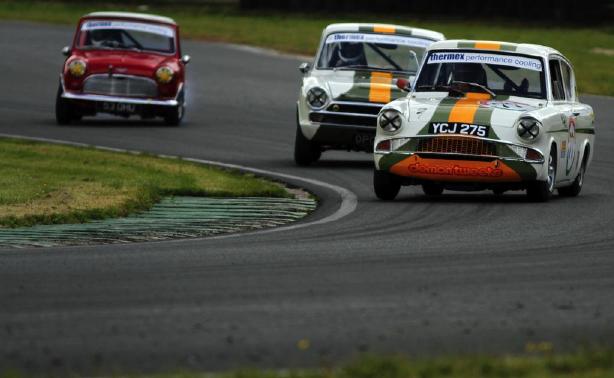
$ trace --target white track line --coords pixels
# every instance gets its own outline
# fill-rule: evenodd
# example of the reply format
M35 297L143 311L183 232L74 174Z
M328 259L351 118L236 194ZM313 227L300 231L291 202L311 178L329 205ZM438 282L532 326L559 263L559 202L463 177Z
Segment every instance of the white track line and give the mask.
M243 171L275 178L290 180L299 181L331 190L337 193L341 199L341 205L335 212L324 218L311 222L295 224L251 232L237 233L200 238L191 238L185 240L205 240L229 238L251 235L257 235L285 231L289 231L334 222L354 212L357 206L357 196L351 191L345 188L332 184L317 180L245 166L215 161L159 154L153 155L161 158L178 159L202 164ZM141 151L122 149L54 139L38 137L33 137L20 135L0 133L0 137L36 141L69 146L93 148L106 151L135 154L136 155L143 154L146 152Z

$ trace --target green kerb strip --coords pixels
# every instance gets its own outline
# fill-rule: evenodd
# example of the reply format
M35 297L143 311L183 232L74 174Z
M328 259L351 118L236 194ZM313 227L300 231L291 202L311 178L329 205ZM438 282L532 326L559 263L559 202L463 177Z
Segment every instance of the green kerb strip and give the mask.
M70 245L101 244L151 241L210 236L219 234L254 230L278 226L301 219L316 208L316 200L308 199L264 198L260 197L234 198L175 197L165 199L156 205L149 211L124 218L102 220L82 224L44 225L11 229L0 229L0 248L15 247L19 248L30 247L46 247Z

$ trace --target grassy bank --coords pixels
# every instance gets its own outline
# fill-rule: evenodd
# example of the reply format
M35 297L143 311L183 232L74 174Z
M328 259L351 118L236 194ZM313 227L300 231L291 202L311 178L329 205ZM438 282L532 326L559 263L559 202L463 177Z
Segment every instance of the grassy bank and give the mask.
M579 90L583 93L614 95L614 72L611 68L614 64L614 27L586 28L576 28L563 25L531 25L496 21L422 20L409 17L383 15L345 15L337 18L327 15L298 15L251 13L240 12L231 8L220 8L150 7L145 11L171 16L180 23L184 36L199 39L240 43L272 48L293 53L314 54L322 28L329 23L344 21L390 22L442 31L449 38L487 39L544 44L558 49L574 62L579 84ZM9 0L0 3L0 19L27 20L74 25L82 14L95 10L140 10L135 7L92 2L87 5L74 3L50 2L43 3Z
M173 159L163 159L151 156L116 153L86 148L79 148L7 139L0 139L0 228L38 224L65 223L76 223L88 220L122 216L149 208L163 196L180 195L209 196L266 196L281 197L289 195L282 187L274 183L248 175L213 168Z

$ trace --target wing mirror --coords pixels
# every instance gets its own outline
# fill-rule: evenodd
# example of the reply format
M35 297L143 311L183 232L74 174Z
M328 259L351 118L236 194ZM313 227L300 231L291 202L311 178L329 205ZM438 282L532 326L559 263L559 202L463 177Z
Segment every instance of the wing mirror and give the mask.
M191 59L190 55L183 55L181 59L181 60L184 64L188 64L189 63Z
M396 86L403 91L408 92L410 92L412 88L413 83L416 77L412 75L407 79L400 78L396 80Z
M71 53L71 50L69 46L64 46L66 47L63 47L61 51L63 55L68 57Z
M301 73L305 74L309 71L311 67L309 63L305 62L300 64L299 68L298 68Z

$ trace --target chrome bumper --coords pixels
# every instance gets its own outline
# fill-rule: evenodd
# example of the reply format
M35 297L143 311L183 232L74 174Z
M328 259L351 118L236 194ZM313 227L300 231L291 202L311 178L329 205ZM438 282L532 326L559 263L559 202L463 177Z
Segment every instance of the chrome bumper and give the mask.
M165 106L174 107L178 105L178 101L176 99L168 100L159 100L123 97L107 96L103 95L83 94L76 94L68 92L63 92L62 95L63 98L73 100L87 101L98 102L106 102L123 103L139 105L161 106Z

